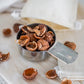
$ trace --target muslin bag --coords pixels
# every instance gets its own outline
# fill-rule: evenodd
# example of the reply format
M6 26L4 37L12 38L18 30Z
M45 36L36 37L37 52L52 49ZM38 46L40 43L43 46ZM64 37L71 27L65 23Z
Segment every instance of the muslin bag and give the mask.
M77 12L78 0L28 0L26 4L25 5L22 10L21 15L22 18L26 18L26 21L28 18L28 21L33 22L39 22L44 23L54 28L59 30L60 29L68 29L66 28L72 29L76 29L75 26L76 22ZM76 27L79 26L78 24ZM32 19L29 19L30 18Z

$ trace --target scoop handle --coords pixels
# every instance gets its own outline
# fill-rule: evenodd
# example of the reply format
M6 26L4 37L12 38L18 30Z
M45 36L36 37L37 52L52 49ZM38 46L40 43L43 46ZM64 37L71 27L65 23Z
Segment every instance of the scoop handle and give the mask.
M51 53L51 57L52 56L59 59L64 62L68 64L71 63L72 63L77 59L78 55L79 54L75 51L69 48L63 44L59 42L57 42L47 51L50 55Z

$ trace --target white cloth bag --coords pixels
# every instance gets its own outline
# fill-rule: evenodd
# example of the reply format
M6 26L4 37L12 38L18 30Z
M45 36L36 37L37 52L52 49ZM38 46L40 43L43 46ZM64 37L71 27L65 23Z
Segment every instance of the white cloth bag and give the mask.
M28 0L28 1L25 5L21 13L21 17L27 17L39 19L45 20L58 24L62 25L69 28L74 29L74 25L76 20L77 14L77 10L78 0Z

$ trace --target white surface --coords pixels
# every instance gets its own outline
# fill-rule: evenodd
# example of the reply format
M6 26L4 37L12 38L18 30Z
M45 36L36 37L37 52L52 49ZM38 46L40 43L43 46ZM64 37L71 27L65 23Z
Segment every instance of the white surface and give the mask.
M2 12L12 5L13 4L19 0L0 0L0 12Z
M0 64L0 74L3 75L8 82L10 84L47 84L45 83L52 84L60 84L60 82L58 78L54 80L47 79L45 76L45 73L49 70L53 68L57 65L57 60L51 57L46 60L45 61L36 63L37 62L32 62L28 61L21 56L20 55L18 51L16 43L15 44L16 35L13 31L12 34L12 36L8 38L4 37L2 33L2 30L5 28L10 28L12 29L13 24L17 22L9 15L0 15L0 40L1 38L0 43L0 51L2 51L4 53L10 52L10 59L7 61ZM78 46L77 47L78 49L80 45L81 46L81 43L79 46L79 43L82 41L79 41L80 39L83 40L82 37L84 34L84 33L82 33L80 32L84 32L84 30L80 30L82 31L73 31L63 32L65 31L56 32L57 36L57 40L63 43L64 41L68 40L76 42ZM24 70L25 69L29 67L33 67L37 69L38 70L38 74L36 78L33 80L32 81L28 81L24 80L23 76L22 75L22 74ZM77 39L80 33L80 35L82 36L78 39ZM77 84L82 84L82 82L79 83L78 81ZM75 38L73 37L74 35L75 37Z
M4 77L3 79L1 75L0 78L0 84L8 84L4 79Z
M35 63L37 62L32 62L28 61L25 59L19 54L15 40L16 40L16 33L12 32L12 36L8 38L4 37L2 33L2 30L5 28L9 28L13 29L12 27L15 22L16 24L16 21L9 15L0 15L0 51L4 53L10 52L10 57L8 61L1 63L0 64L0 71L1 75L2 75L7 79L9 84L47 84L45 83L52 84L60 84L59 80L58 79L52 80L46 78L45 75L46 72L51 69L57 65L57 63L56 59L55 59L51 57L46 60L42 62L39 62ZM29 67L33 67L37 69L38 70L38 74L36 78L33 80L32 81L28 81L24 80L23 76L22 75L24 70L28 68Z
M21 16L24 17L30 17L34 18L41 19L53 22L64 26L68 27L72 29L74 28L74 24L76 20L77 12L77 8L78 0L52 0L54 1L50 0L28 0L28 1L25 5L22 11Z
M77 46L76 50L78 53L78 57L76 61L72 63L67 65L68 64L63 64L62 62L58 62L59 66L61 67L61 71L64 73L60 75L62 76L60 77L67 77L74 80L80 80L78 79L83 80L84 80L84 66L83 68L84 64L84 54L83 56L84 52L84 21L81 21L81 22L83 25L83 29L80 31L70 31L72 32L68 31L66 33L64 32L59 33L58 37L60 38L62 42L67 41L71 41L75 42ZM62 35L63 36L60 35L61 33Z

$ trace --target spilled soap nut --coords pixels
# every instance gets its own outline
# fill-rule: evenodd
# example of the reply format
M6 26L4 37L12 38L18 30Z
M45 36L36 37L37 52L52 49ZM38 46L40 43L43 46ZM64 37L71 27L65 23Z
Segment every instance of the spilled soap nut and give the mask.
M51 33L47 32L45 34L45 38L44 39L49 42L51 42L53 39L53 35Z
M30 37L26 35L24 35L20 36L20 39L18 40L18 44L22 46L24 46L30 41Z
M72 81L65 78L66 79L62 80L61 84L72 84Z
M11 29L7 28L8 29L3 29L3 35L7 37L11 36L12 32Z
M0 51L0 58L2 58L2 53Z
M21 28L24 33L28 33L29 32L27 28L27 26L24 26Z
M47 28L44 24L40 24L39 26L38 24L38 29L33 28L35 29L34 30L37 36L43 36L47 30Z
M64 44L66 46L72 49L73 50L77 49L76 48L76 44L73 42L66 41Z
M0 51L0 62L2 62L8 60L9 58L10 53L9 52L6 54L2 54Z
M45 35L41 36L37 36L35 32L34 34L34 37L37 39L44 39Z
M46 72L46 77L49 79L54 79L58 76L57 75L55 70L48 70L50 71Z
M31 51L35 51L37 48L37 44L34 40L33 42L28 42L26 45L26 49Z
M41 39L37 41L37 45L38 49L39 50L43 51L48 49L49 47L49 43L45 40Z
M19 30L19 26L23 24L17 23L16 23L13 25L13 29L16 34Z
M9 59L10 52L9 54L9 52L6 54L2 54L2 61L5 61Z
M23 76L26 80L32 80L36 77L38 73L36 69L32 68L29 68L25 70L24 69Z

